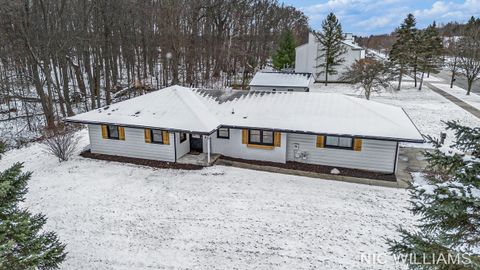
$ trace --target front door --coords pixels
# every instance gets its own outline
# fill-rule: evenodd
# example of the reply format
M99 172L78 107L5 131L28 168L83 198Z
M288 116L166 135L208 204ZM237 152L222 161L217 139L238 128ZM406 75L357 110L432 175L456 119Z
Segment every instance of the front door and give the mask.
M194 134L190 134L190 151L195 152L203 152L203 142L202 135Z

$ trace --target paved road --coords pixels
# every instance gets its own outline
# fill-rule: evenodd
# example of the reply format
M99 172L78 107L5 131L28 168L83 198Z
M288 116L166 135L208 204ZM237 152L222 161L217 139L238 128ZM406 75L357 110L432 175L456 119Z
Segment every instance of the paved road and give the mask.
M457 73L456 78L456 82L455 80L454 85L458 86L466 90L467 88L467 82L464 76L462 75L458 75ZM439 73L432 76L438 77L444 79L446 83L450 84L451 76L451 72L447 70L443 70ZM472 87L472 92L479 94L480 94L480 82L478 81L474 83Z

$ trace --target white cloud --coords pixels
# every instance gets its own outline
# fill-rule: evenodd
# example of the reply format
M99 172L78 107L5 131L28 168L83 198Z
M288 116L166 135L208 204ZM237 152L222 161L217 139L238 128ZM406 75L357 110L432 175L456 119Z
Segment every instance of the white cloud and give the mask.
M466 0L462 1L448 0L449 1L439 0L432 3L430 7L421 9L415 8L420 0L385 0L381 1L371 0L328 0L326 2L300 8L309 17L311 26L315 29L320 28L321 23L329 12L334 12L340 20L345 31L352 32L363 35L375 33L387 33L391 32L401 23L408 13L414 14L417 19L417 23L418 27L425 27L433 21L442 22L456 21L463 22L472 16L480 16L480 0Z

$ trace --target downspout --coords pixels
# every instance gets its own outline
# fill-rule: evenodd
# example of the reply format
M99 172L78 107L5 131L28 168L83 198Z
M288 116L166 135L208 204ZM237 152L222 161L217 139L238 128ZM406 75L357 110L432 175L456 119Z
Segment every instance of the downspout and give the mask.
M177 145L176 136L176 132L174 132L174 150L175 164L177 161L177 156L176 143Z
M397 165L398 161L399 153L399 144L397 140L396 147L394 162L394 165L393 174L396 174Z
M212 137L208 136L207 141L207 162L210 166L211 157L210 152L211 152L210 148L211 142L211 138Z

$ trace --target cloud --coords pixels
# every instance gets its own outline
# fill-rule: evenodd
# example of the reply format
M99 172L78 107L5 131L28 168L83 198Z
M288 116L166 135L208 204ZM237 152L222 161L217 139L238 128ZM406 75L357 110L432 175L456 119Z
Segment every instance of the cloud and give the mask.
M324 2L308 6L298 7L309 17L312 28L317 29L321 28L321 23L329 12L334 12L340 20L345 31L357 34L364 35L392 32L401 23L408 13L412 13L416 17L418 27L422 28L433 22L434 20L438 23L444 23L452 21L465 22L472 16L480 17L480 0L450 0L446 1L440 0L436 1L412 0L385 0L381 1L371 0L329 0Z

